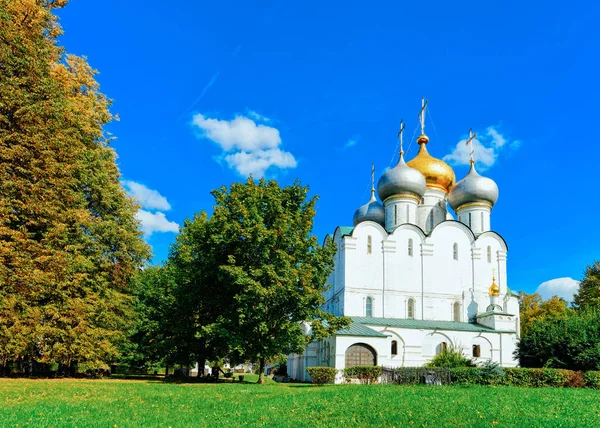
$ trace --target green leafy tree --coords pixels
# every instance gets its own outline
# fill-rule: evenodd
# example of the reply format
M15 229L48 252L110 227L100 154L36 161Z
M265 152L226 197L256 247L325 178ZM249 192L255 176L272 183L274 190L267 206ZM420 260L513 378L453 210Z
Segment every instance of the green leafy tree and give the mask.
M0 0L0 358L5 368L11 362L29 367L58 363L63 371L71 372L83 361L89 366L104 367L116 357L131 315L131 298L127 289L130 280L148 256L148 248L142 239L135 216L137 207L120 186L114 151L109 147L110 139L103 127L113 119L109 109L110 101L99 91L94 72L83 58L65 54L55 39L62 33L52 9L64 6L66 1Z
M210 317L197 316L197 325L201 330L200 337L225 340L228 354L240 359L259 362L259 383L264 382L263 374L266 360L294 352L302 352L309 341L327 336L348 324L348 319L335 317L319 308L324 304L323 292L327 289L326 281L332 269L335 247L332 243L322 248L311 233L315 211L316 198L307 199L308 189L297 183L281 188L277 182L249 178L245 183L232 184L230 188L222 187L212 192L216 202L212 218L202 214L186 224L173 252L173 262L179 266L177 270L185 276L183 281L193 297L189 301ZM313 334L307 335L303 329L304 322L311 322Z
M464 355L462 347L451 344L444 350L438 354L430 361L424 367L447 367L451 368L462 367L475 367L476 365L473 360L468 358Z
M549 299L544 301L540 294L536 293L528 294L520 291L519 295L520 313L521 337L525 337L532 325L536 320L547 318L562 318L567 316L570 311L565 300L554 296Z
M587 266L585 272L584 277L579 286L578 292L574 295L573 306L577 309L583 309L591 307L600 308L600 261L594 261L592 264Z

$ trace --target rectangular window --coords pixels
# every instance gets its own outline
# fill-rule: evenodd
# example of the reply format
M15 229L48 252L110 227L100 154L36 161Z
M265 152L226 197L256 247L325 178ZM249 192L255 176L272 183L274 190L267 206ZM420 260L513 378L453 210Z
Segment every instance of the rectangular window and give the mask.
M397 218L397 205L394 205L394 225L395 227L398 223Z
M367 239L367 254L371 254L372 252L372 237L369 235Z
M480 356L480 345L473 345L472 348L472 356L476 358L479 358Z
M468 213L468 225L470 229L472 225L472 218L471 213Z
M481 229L482 233L484 229L484 214L485 213L481 212Z

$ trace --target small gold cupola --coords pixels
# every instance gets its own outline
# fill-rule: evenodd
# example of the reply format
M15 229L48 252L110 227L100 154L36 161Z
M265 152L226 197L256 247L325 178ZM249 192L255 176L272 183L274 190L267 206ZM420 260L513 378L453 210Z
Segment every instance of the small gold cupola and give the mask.
M496 284L495 279L495 275L494 273L491 286L489 288L489 296L492 297L498 297L500 294L500 287Z

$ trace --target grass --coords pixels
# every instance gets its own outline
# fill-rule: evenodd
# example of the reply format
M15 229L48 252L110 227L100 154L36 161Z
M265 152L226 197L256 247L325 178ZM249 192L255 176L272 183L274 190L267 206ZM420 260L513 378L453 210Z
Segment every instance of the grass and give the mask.
M509 387L446 387L375 385L348 385L316 387L304 384L275 384L259 385L247 383L196 384L178 384L150 381L108 380L46 380L0 379L0 426L58 426L96 427L163 426L179 427L188 426L329 426L466 426L600 426L600 391L581 389L541 389Z

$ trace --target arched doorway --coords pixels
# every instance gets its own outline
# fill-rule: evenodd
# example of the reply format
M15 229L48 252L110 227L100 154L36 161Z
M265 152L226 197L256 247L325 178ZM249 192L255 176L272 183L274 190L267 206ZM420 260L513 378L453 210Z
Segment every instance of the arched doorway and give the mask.
M372 366L376 365L376 353L374 349L368 345L360 343L351 345L346 351L345 356L345 366L346 368L358 366Z

